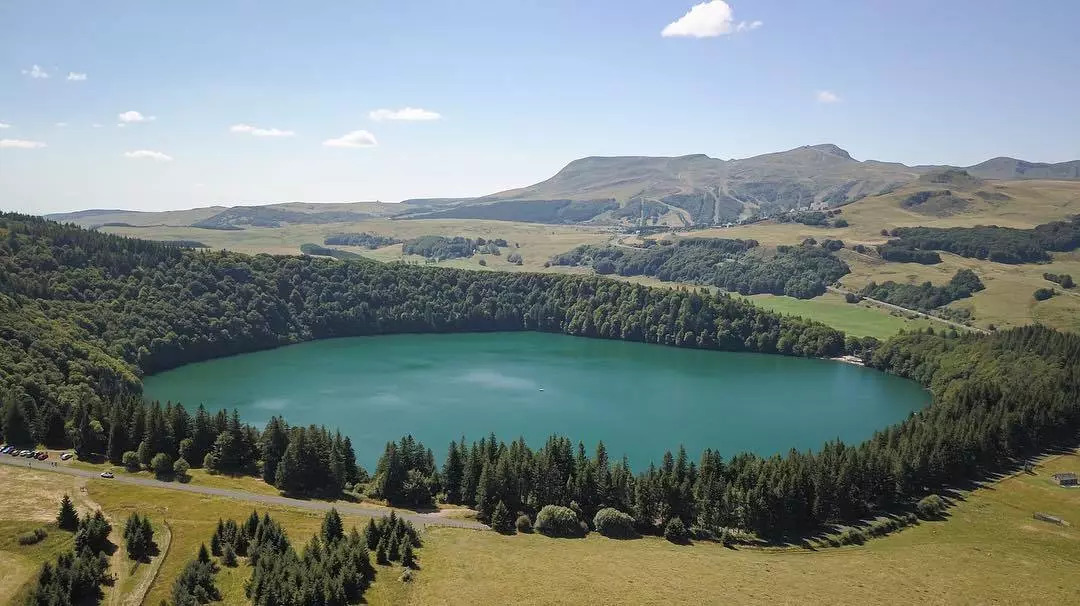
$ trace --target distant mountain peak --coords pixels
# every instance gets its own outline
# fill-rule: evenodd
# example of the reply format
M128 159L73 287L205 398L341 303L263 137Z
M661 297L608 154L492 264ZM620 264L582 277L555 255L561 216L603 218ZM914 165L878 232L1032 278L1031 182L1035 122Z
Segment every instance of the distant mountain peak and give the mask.
M807 148L831 155L838 156L845 159L854 160L848 151L834 144L828 143L814 145L807 146Z

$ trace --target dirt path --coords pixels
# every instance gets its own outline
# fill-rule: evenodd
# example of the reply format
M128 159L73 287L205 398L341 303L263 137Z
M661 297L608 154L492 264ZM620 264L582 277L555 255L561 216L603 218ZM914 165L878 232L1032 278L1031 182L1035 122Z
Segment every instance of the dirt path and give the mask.
M239 490L234 490L132 477L118 476L111 479L99 479L99 472L58 465L54 467L47 462L29 462L25 459L0 455L0 464L26 469L30 469L76 476L103 482L126 483L168 490L175 490L228 498L268 505L276 505L318 511L329 511L332 507L345 514L374 517L388 514L388 509L343 503L332 503L321 501L296 499L280 496L262 495ZM487 526L475 521L447 518L436 514L411 512L397 510L398 516L419 526L434 525L487 530Z
M161 530L159 540L157 541L159 552L149 565L149 569L143 576L135 587L125 596L121 606L139 606L143 603L151 585L156 578L161 566L168 554L172 536L171 529L166 520Z

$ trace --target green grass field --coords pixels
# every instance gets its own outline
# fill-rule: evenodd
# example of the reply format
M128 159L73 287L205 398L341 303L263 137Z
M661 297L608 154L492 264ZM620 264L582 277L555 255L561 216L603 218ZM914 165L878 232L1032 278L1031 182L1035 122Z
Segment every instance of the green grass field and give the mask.
M425 530L425 547L419 552L421 569L411 584L400 583L396 568L380 567L377 581L365 596L370 604L457 604L461 603L592 604L808 603L857 604L879 603L1058 604L1080 603L1080 586L1074 580L1080 561L1080 489L1060 488L1049 481L1051 472L1080 469L1080 456L1074 453L1047 457L1030 473L1019 473L979 489L954 495L956 503L944 521L925 522L859 546L813 550L801 548L728 548L708 542L679 547L656 537L618 542L592 533L585 539L551 539L537 535L502 536L492 532L439 528ZM244 518L253 507L241 501L84 479L0 466L0 480L9 491L57 494L71 488L70 483L85 482L86 498L98 503L113 520L123 520L134 509L150 515L156 525L167 521L174 531L171 545L144 603L155 604L167 597L175 574L209 537L219 517ZM68 546L70 533L55 532L43 543L29 547L14 545L14 534L43 525L40 519L18 521L21 515L41 516L52 505L42 498L34 512L0 505L0 539L0 588L9 601L26 590L40 564ZM319 528L321 514L272 506L268 511L285 525L294 544L302 544ZM217 579L227 604L243 603L243 585L251 569L223 568ZM1060 526L1032 519L1035 511L1061 516L1071 525ZM346 526L365 523L364 518L346 517Z

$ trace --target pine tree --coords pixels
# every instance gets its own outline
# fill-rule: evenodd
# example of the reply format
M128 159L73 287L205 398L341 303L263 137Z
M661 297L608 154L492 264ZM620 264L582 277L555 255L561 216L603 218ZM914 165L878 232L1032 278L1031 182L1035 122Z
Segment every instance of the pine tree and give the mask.
M214 556L220 557L222 552L221 539L219 534L216 531L211 538L211 551Z
M30 419L25 410L24 405L13 397L9 396L4 404L2 429L5 441L16 446L32 446L35 442L31 430Z
M228 567L235 567L237 564L237 557L236 552L231 543L226 543L222 550L222 554L221 559L223 564Z
M375 550L377 547L381 537L379 530L374 519L375 518L370 518L364 532L364 539L369 550Z
M299 444L291 442L285 450L281 460L277 466L274 485L281 490L287 493L300 492L304 484L302 465L298 451Z
M388 549L389 537L384 534L379 541L376 548L376 560L377 564L384 565L389 564Z
M115 465L123 464L122 458L126 448L127 441L124 428L121 422L119 414L114 414L110 423L106 456L111 463Z
M413 568L416 562L413 548L411 542L405 541L403 545L400 558L402 566L408 568Z
M500 499L495 507L491 517L491 526L493 530L505 534L512 533L514 529L514 520L510 512L505 505Z
M444 490L446 494L446 499L448 503L457 504L461 503L461 496L462 482L464 474L464 462L456 443L451 441L448 448L446 460L443 467Z
M263 458L263 466L262 473L264 481L270 484L275 484L277 477L277 469L288 445L287 425L278 416L272 416L260 438Z
M324 518L322 525L321 534L323 541L328 545L335 543L344 536L344 527L340 516L335 508L332 508Z
M59 528L70 531L76 531L79 524L79 516L72 502L66 493L62 499L59 511L57 517L57 523Z

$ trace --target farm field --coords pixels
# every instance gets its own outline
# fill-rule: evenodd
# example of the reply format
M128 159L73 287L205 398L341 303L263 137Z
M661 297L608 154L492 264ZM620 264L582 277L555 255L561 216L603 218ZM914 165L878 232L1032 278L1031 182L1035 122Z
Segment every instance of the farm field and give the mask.
M412 584L399 583L394 569L380 568L380 576L365 596L370 604L528 603L686 603L956 603L1065 604L1080 601L1080 587L1070 581L1080 560L1080 489L1060 488L1049 481L1052 472L1080 470L1080 456L1075 452L1042 458L1030 473L1020 472L982 488L950 495L956 502L945 520L926 522L860 546L811 550L800 548L727 548L710 542L678 547L658 538L618 541L591 534L585 539L551 539L537 535L503 536L492 532L432 527L425 532L425 547L419 552L421 569ZM68 477L0 466L0 480L9 490L39 495L37 508L0 506L0 523L7 537L39 525L51 509L51 498L77 487L69 484L85 481L85 498L101 506L109 518L122 520L137 507L157 523L169 522L173 541L144 602L154 604L167 597L174 576L212 532L218 517L245 518L253 506L242 501ZM0 579L6 596L12 596L32 578L39 564L67 547L70 534L55 530L46 541L29 547L0 543L0 555L7 564ZM304 543L319 528L321 514L271 506L268 512L285 525L294 544ZM222 569L217 578L226 604L242 603L247 568ZM1069 527L1032 519L1035 511L1061 516ZM366 522L363 518L345 517L346 527Z

